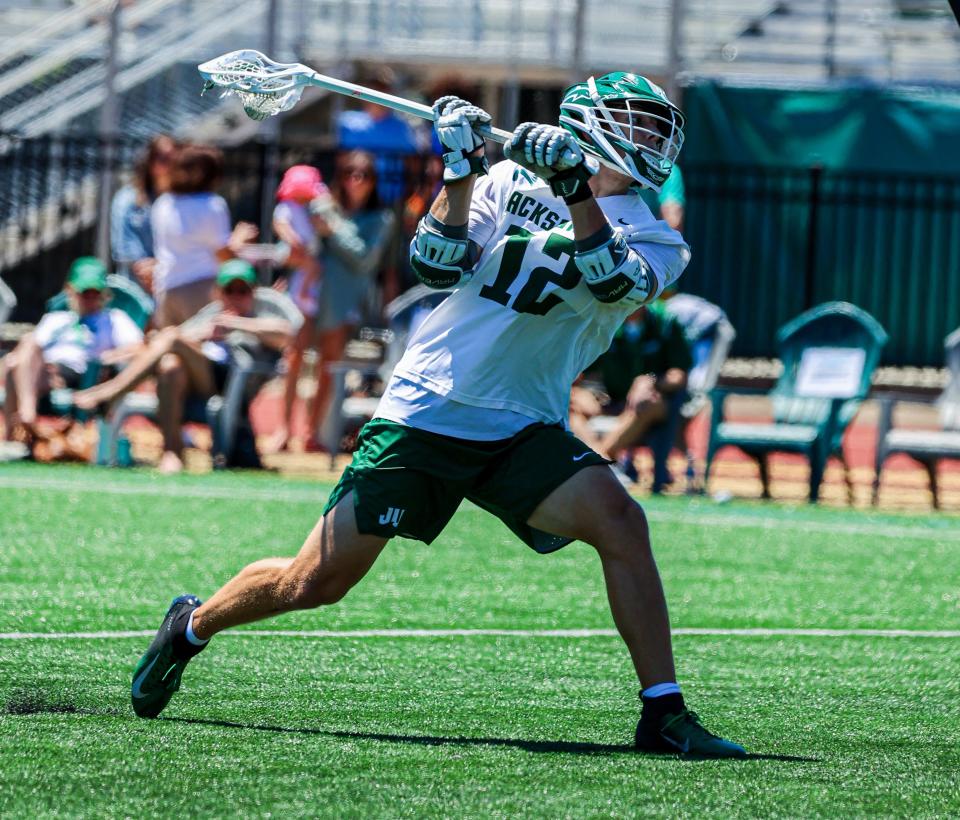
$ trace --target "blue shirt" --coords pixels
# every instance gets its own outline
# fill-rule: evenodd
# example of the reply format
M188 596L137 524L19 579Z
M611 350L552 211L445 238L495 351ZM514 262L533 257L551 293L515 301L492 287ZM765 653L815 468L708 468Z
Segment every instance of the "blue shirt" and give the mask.
M141 204L136 190L131 184L119 189L114 196L111 204L110 233L111 254L120 271L128 275L133 262L144 258L153 257L154 253L150 216L151 204Z
M406 121L391 112L381 119L374 119L368 112L361 110L343 111L338 120L338 143L342 150L364 150L375 154L378 179L377 191L382 205L391 205L404 193L405 187L404 155L417 154L418 148L414 131Z

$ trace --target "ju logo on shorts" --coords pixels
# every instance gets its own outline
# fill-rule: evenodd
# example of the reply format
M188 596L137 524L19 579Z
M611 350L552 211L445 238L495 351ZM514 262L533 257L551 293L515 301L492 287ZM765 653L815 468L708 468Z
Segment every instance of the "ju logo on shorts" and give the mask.
M379 523L382 525L392 524L393 528L397 528L400 520L405 510L400 508L388 507L387 512L379 516Z

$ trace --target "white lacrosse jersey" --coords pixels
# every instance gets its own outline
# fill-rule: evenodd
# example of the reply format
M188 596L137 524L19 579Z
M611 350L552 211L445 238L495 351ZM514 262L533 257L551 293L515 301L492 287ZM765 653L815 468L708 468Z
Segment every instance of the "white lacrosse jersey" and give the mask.
M636 306L623 301L610 304L600 303L586 286L574 261L573 232L565 202L554 196L547 184L512 161L502 161L476 182L467 233L482 251L471 275L418 326L393 374L447 400L471 407L510 411L543 423L565 423L568 413L569 392L576 377L610 347L615 331ZM631 247L644 257L658 279L656 293L677 279L689 261L689 250L681 236L664 222L656 220L637 193L600 198L598 202L613 227L623 233ZM415 413L405 422L417 427Z

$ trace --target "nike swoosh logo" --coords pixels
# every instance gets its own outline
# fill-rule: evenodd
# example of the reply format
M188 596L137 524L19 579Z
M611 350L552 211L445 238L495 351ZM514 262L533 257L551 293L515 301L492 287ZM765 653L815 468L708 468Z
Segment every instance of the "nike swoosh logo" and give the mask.
M588 451L576 456L572 457L573 462L578 462L584 458L591 454L592 451Z
M160 655L158 654L153 660L134 681L132 686L131 693L134 698L140 698L144 696L140 687L149 674L153 667L159 659Z
M618 223L625 226L630 227L632 223L625 222L622 217L617 219Z
M689 738L684 740L683 744L680 744L663 734L660 734L662 738L675 747L682 753L689 753L689 747L690 743Z

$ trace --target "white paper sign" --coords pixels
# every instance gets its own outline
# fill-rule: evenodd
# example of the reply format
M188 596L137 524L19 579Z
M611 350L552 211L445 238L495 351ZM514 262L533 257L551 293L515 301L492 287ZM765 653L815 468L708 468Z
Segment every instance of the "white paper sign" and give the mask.
M797 374L796 391L797 395L807 397L842 398L850 398L858 393L865 360L865 350L856 348L818 347L806 349L802 354Z

